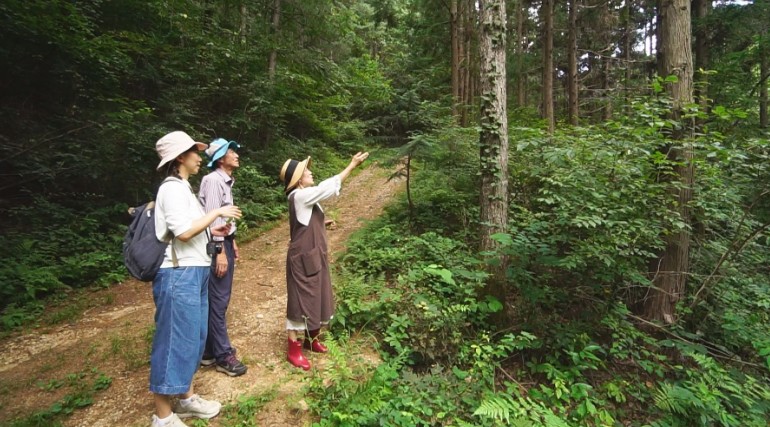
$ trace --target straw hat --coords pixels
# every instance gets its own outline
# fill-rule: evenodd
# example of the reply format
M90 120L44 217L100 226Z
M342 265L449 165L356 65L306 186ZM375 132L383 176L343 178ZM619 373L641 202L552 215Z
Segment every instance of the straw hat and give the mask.
M194 146L197 146L197 150L204 150L207 148L207 144L194 141L189 135L182 131L175 131L165 135L156 142L156 150L161 160L156 169L160 169L167 163L173 160Z
M285 188L285 193L287 193L295 187L299 182L305 170L312 164L311 158L310 156L303 161L299 161L291 159L288 159L283 165L280 172L280 179L284 182Z

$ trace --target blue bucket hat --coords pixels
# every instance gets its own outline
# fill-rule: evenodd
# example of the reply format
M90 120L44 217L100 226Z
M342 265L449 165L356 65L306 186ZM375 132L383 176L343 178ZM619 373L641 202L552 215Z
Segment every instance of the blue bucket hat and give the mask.
M240 145L234 141L228 141L222 138L218 138L211 142L210 146L205 151L210 160L206 167L214 169L216 161L223 157L227 152L231 148L235 149L239 149Z

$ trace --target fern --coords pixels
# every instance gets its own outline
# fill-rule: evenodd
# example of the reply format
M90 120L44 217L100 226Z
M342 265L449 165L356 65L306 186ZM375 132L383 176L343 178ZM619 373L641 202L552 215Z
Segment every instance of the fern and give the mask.
M748 374L735 370L729 371L714 359L706 355L685 351L686 355L696 362L698 369L686 368L679 368L685 378L673 384L668 382L660 384L653 397L656 406L669 415L656 423L672 422L674 426L689 425L754 426L766 426L767 415L770 410L770 390L767 385Z
M476 410L473 415L492 418L498 421L503 421L508 425L510 422L510 416L511 412L516 412L521 408L510 396L497 394L489 396L482 401L480 405Z
M509 426L532 427L570 427L570 425L556 415L548 408L539 403L520 396L515 397L507 394L498 393L486 396L473 415L492 419L499 422L503 422Z
M687 415L687 407L693 405L698 407L697 397L690 391L681 387L667 383L662 383L654 395L655 405L664 411L676 414Z

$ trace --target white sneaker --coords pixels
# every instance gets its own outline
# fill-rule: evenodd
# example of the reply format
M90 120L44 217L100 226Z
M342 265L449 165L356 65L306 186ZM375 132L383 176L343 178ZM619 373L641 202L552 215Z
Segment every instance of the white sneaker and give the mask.
M221 409L221 402L205 400L195 393L194 395L190 397L190 402L186 404L181 400L178 400L174 408L174 411L179 418L185 418L194 417L204 419L209 419L218 415Z
M160 420L156 415L152 415L152 427L188 427L185 423L181 421L177 414L172 414L171 419L163 424Z

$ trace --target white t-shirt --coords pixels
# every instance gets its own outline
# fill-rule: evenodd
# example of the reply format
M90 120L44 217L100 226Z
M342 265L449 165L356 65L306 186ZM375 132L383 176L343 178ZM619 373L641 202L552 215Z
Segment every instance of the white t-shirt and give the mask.
M159 240L163 239L169 231L175 236L182 234L190 229L194 220L204 216L205 214L188 181L177 179L170 179L169 181L161 185L156 198L155 219L156 235ZM207 235L204 231L185 242L175 238L173 244L179 266L210 266L211 259L206 253ZM171 252L172 244L168 245L161 268L169 268L173 267Z
M293 190L289 195L294 194L294 204L297 221L303 225L307 226L311 218L313 206L317 204L320 210L323 211L318 203L331 197L338 196L341 188L341 181L340 176L336 175L323 181L316 186Z

